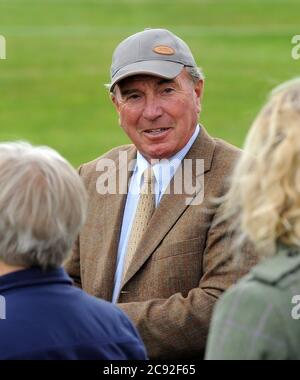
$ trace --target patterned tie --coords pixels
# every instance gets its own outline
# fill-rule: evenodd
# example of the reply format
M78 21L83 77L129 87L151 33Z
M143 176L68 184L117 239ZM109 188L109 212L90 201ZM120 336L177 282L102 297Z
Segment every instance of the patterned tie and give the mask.
M141 187L140 196L136 211L131 230L128 242L124 266L123 273L123 279L130 265L135 252L138 245L145 231L155 209L155 193L154 189L155 177L151 166L145 170L143 174L144 180L143 186Z

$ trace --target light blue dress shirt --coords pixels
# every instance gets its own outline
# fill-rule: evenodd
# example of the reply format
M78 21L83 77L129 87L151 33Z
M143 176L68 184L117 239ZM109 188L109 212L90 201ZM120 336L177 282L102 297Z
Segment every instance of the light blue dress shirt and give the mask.
M123 218L119 243L116 269L114 281L114 288L112 302L116 303L119 296L122 278L122 276L127 245L139 198L139 192L142 185L142 177L144 170L151 164L137 151L137 159L135 168L131 177ZM179 166L200 132L200 128L198 124L192 136L186 145L170 159L158 160L153 166L153 170L155 178L155 189L156 207L157 207L165 191Z

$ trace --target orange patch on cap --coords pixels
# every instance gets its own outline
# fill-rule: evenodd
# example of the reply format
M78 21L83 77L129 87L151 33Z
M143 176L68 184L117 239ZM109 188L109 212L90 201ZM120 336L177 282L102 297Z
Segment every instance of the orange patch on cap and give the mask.
M157 46L153 48L153 51L158 54L167 55L173 55L175 53L174 49L168 46L159 45L161 46Z

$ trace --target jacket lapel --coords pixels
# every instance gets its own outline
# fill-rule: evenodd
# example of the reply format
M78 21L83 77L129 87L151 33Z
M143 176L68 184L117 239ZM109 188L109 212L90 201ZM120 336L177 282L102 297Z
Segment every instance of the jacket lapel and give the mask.
M214 140L209 136L203 127L201 127L201 132L184 159L189 159L192 164L191 174L194 191L190 192L183 184L184 178L184 171L177 170L174 177L162 198L158 208L155 210L144 237L140 243L135 253L130 267L127 272L122 284L123 287L141 267L154 251L172 227L193 201L200 199L203 188L203 183L204 173L210 170L215 144ZM202 170L196 170L196 159L200 159L204 160L204 164ZM174 186L174 183L181 184L182 192L180 195Z
M115 164L115 169L111 169L106 176L106 181L117 184L116 194L111 194L99 195L96 191L95 194L97 200L89 202L94 206L98 204L100 205L90 212L95 216L91 224L91 228L95 228L93 235L93 247L94 257L98 257L96 261L92 263L95 274L86 280L94 282L91 288L95 290L91 292L104 299L111 301L114 285L114 279L116 267L117 255L119 240L120 235L129 179L132 173L132 168L136 155L136 149L132 146L129 150L125 151L124 159L117 160ZM119 191L118 184L120 184L120 175L127 173L124 177L122 191ZM98 201L101 196L101 202ZM99 176L99 172L96 174Z

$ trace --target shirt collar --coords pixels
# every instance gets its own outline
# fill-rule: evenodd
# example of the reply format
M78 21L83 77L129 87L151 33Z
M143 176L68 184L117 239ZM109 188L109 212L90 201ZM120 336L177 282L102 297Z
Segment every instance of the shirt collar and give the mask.
M70 285L74 284L71 279L67 274L62 267L45 271L38 267L33 267L28 269L20 270L1 276L0 277L0 294L9 289L27 286L32 286L44 284L55 283L64 283Z

